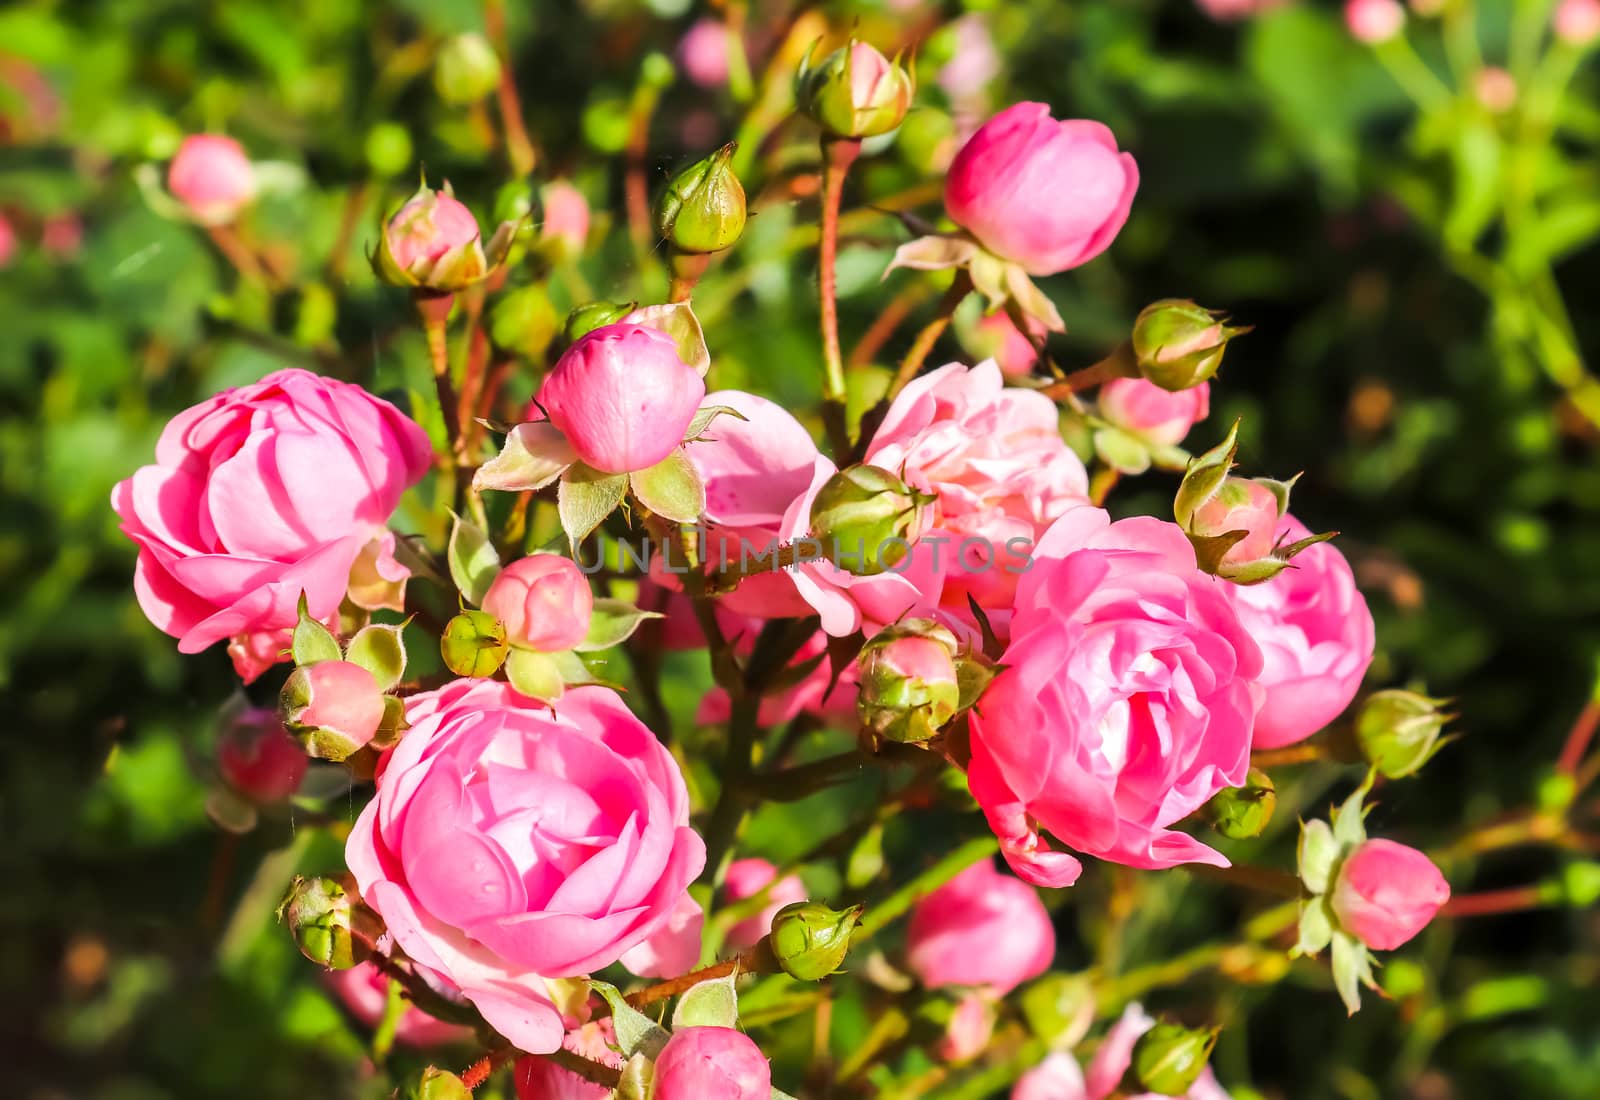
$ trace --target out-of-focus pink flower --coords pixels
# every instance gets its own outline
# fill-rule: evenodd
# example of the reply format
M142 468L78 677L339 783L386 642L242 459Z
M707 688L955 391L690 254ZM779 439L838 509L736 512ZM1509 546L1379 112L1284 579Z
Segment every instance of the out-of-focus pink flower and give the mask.
M459 680L407 699L409 729L377 774L377 791L352 830L344 853L365 901L382 916L395 941L415 963L460 992L512 1043L531 1054L554 1051L564 1038L563 1021L544 980L579 976L620 961L644 976L683 973L699 958L701 913L686 890L704 866L705 846L688 824L689 798L675 760L612 690L595 687L572 688L553 704L532 702L497 680Z
M1262 650L1263 666L1259 679L1266 696L1254 728L1255 749L1280 747L1303 740L1330 724L1354 698L1374 654L1375 624L1347 561L1336 547L1324 542L1305 549L1278 576L1255 586L1221 585L1243 625ZM1292 542L1308 536L1310 531L1290 514L1278 521L1277 538Z
M43 72L20 57L0 56L0 145L22 144L46 138L56 130L61 120L61 99Z
M1285 0L1196 0L1197 4L1203 12L1211 18L1220 21L1236 21L1251 17L1282 5Z
M1041 828L1076 850L1126 865L1154 869L1192 861L1226 866L1226 859L1196 838L1171 828L1223 788L1242 785L1249 765L1250 737L1258 702L1262 656L1214 579L1198 571L1191 543L1176 525L1141 516L1113 523L1102 509L1086 506L1068 510L1040 539L1018 589L1010 642L1000 659L1003 668L972 713L969 785L1017 874L1040 885L1068 886L1082 869L1075 857L1047 847Z
M1179 392L1171 392L1141 378L1118 378L1108 382L1099 390L1098 405L1101 416L1109 422L1158 446L1175 446L1183 441L1192 427L1209 416L1209 381Z
M679 43L677 57L681 70L691 83L706 89L716 89L727 83L730 69L729 54L730 43L728 27L720 20L708 17L697 20L685 33Z
M593 607L593 593L586 577L572 560L556 554L535 554L513 562L495 577L484 597L481 608L505 624L507 639L511 644L543 652L556 652L571 649L587 636Z
M939 71L936 81L953 102L961 103L979 96L985 88L1001 71L1002 63L986 23L980 15L968 15L957 20L950 28L955 40L953 55Z
M1474 93L1480 104L1491 113L1500 114L1508 112L1515 106L1519 92L1516 80L1507 69L1496 66L1485 66L1474 77Z
M777 868L768 861L758 858L745 858L730 863L725 874L723 888L725 903L733 903L753 896L767 889L767 902L758 914L736 924L726 934L726 947L733 951L742 951L753 946L770 932L773 918L780 909L789 904L806 900L806 889L798 876L789 875L777 880Z
M1588 46L1600 37L1600 0L1562 0L1554 12L1553 25L1555 34L1561 41L1574 46Z
M993 359L1008 379L1022 378L1031 374L1040 360L1035 342L1017 328L1005 310L997 309L985 313L973 328L968 338L969 350L979 358ZM1029 316L1026 323L1032 336L1042 338L1048 331L1043 324Z
M1389 40L1401 33L1405 25L1406 13L1399 0L1346 0L1344 11L1346 24L1353 37L1365 44L1376 45Z
M616 323L595 329L575 342L561 357L541 387L538 402L584 464L606 473L625 473L649 468L665 459L678 446L706 391L701 375L680 358L674 339L657 330L640 324Z
M1342 929L1374 950L1390 950L1405 944L1426 926L1450 897L1450 887L1428 856L1411 847L1384 839L1369 839L1360 844L1342 863L1329 901Z
M986 992L972 992L961 998L953 1010L937 1046L937 1054L943 1061L964 1062L976 1057L988 1048L997 1020L997 1013L993 996Z
M179 652L196 653L223 639L234 639L235 665L248 681L278 655L271 647L297 621L296 606L303 592L311 615L322 622L336 614L358 554L383 531L404 490L421 478L433 458L426 433L396 408L355 386L299 370L284 370L251 385L228 390L172 418L157 444L155 461L116 486L111 499L125 534L141 548L133 585L141 607L158 628L179 639Z
M606 1100L613 1095L611 1088L590 1082L574 1073L538 1056L528 1056L518 1060L512 1073L518 1100ZM589 1060L620 1070L624 1061L613 1047L616 1041L614 1026L610 1018L603 1018L567 1032L562 1044L564 1048Z
M1097 1050L1088 1067L1085 1080L1087 1100L1103 1100L1114 1093L1131 1064L1134 1046L1141 1035L1155 1025L1155 1020L1145 1013L1141 1006L1137 1003L1129 1005ZM1187 1100L1229 1100L1228 1095L1217 1082L1208 1065L1184 1095ZM1164 1100L1157 1093L1144 1093L1133 1096L1128 1100Z
M769 1100L772 1087L770 1065L754 1042L741 1032L727 1027L689 1027L674 1032L655 1060L653 1100Z
M65 259L76 255L81 248L83 236L83 223L76 213L68 212L47 217L41 226L40 246L49 255L58 259Z
M9 266L16 254L18 241L15 231L11 223L4 215L0 213L0 269Z
M221 135L199 134L185 138L168 168L168 191L197 217L208 222L228 221L255 198L256 191L255 169L238 141Z
M480 229L474 216L467 207L445 191L420 193L409 200L391 217L384 230L389 253L400 269L410 272L438 264L453 252L470 248L480 237Z
M1071 1055L1061 1051L1055 1051L1046 1056L1044 1060L1021 1076L1013 1087L1009 1100L1089 1100L1081 1068Z
M365 1026L375 1028L382 1018L387 998L389 979L378 966L369 961L350 968L325 972L322 979L354 1017ZM408 1003L400 1016L395 1033L395 1040L402 1045L419 1048L469 1041L474 1037L471 1028L444 1022Z
M286 731L277 711L260 708L246 708L230 718L219 743L217 753L218 772L230 788L252 802L264 805L283 801L297 790L309 766L307 754L299 742Z
M971 866L918 903L913 910L907 934L907 965L925 986L935 988L952 985L978 987L1002 996L1048 969L1056 951L1053 923L1033 887L997 870L988 859Z
M1019 103L999 113L981 127L954 158L946 178L945 203L950 216L993 253L1020 265L1032 275L1046 275L1076 267L1096 257L1110 244L1127 219L1138 183L1138 169L1131 155L1119 152L1112 132L1099 122L1080 120L1056 121L1042 103Z
M543 222L540 232L543 239L558 243L569 257L581 256L587 241L590 225L590 209L587 200L581 191L567 180L557 180L545 186L541 191Z
M802 645L787 665L788 670L810 669L803 676L778 691L768 694L761 702L758 719L765 728L783 725L804 712L825 719L847 719L853 729L860 672L856 663L852 662L835 675L827 656L826 634L819 632ZM725 636L733 642L736 652L746 656L752 651L762 624L760 620L735 615L727 607L718 607L718 618ZM714 687L704 696L695 719L699 724L715 724L728 721L731 715L731 703L725 689Z

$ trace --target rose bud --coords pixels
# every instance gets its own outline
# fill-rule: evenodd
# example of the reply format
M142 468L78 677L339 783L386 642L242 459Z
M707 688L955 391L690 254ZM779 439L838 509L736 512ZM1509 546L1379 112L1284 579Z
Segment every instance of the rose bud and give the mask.
M1441 732L1451 716L1439 709L1446 701L1399 689L1389 689L1373 693L1362 705L1355 719L1355 734L1363 753L1381 775L1391 779L1407 777L1419 770L1441 747Z
M207 224L223 224L230 221L255 198L257 186L252 163L238 142L226 136L203 134L186 137L168 167L167 186L171 195L185 205L196 218Z
M680 70L690 82L704 89L716 89L727 83L729 76L730 32L725 23L713 18L701 18L696 21L683 36L679 43L676 54Z
M910 107L915 84L906 71L868 44L853 40L846 46L832 52L818 65L803 64L796 78L796 101L800 110L820 124L827 133L836 138L859 139L886 133L900 124Z
M935 499L909 486L891 472L872 465L858 464L836 472L820 489L812 503L809 515L811 534L822 542L822 556L839 568L857 576L874 576L890 570L908 556L911 544L920 532L923 506Z
M562 355L540 389L537 401L583 463L604 473L625 473L647 469L662 461L678 447L706 392L701 375L680 358L676 341L660 331L630 322L600 326L577 341Z
M596 329L618 322L637 308L637 302L620 303L607 301L595 301L575 308L569 314L564 324L563 332L567 342L573 343Z
M354 662L329 660L296 669L285 683L281 697L281 708L286 725L297 734L311 756L335 762L342 761L373 740L383 723L385 714L384 695L372 673Z
M488 677L493 675L506 660L509 650L505 625L494 615L485 611L465 611L451 618L441 636L441 655L446 666L456 675L466 677Z
M1249 329L1224 326L1222 316L1186 300L1166 299L1145 307L1136 319L1131 338L1131 346L1142 377L1165 390L1176 392L1189 389L1209 380L1220 367L1227 342Z
M1474 96L1485 109L1494 114L1505 114L1515 106L1519 95L1519 88L1515 77L1506 69L1496 66L1484 66L1476 75L1473 82Z
M912 620L882 630L866 643L859 656L860 678L858 713L863 726L879 737L903 743L919 743L932 737L956 714L961 696L954 657L959 645L953 633L929 620Z
M1260 835L1271 819L1276 805L1275 787L1269 775L1260 769L1251 767L1244 786L1222 789L1204 807L1214 829L1222 835L1231 839L1246 839Z
M477 102L495 91L501 79L501 63L493 47L480 33L464 33L452 37L443 44L437 58L434 73L434 87L445 102L456 105L467 105Z
M937 1056L942 1060L952 1062L964 1062L976 1057L987 1048L992 1037L997 1019L995 1003L992 997L984 993L970 993L958 1001L947 1022L945 1031L936 1048Z
M312 962L330 969L347 969L370 958L373 944L383 930L376 918L345 883L330 877L300 877L296 876L278 912L279 920L287 923L299 949Z
M1021 995L1020 1001L1023 1014L1035 1036L1054 1049L1065 1049L1076 1045L1087 1033L1094 1020L1096 1005L1093 983L1086 976L1050 973L1028 986Z
M1141 378L1118 378L1105 383L1098 393L1099 414L1104 420L1154 446L1169 447L1180 444L1195 424L1205 419L1209 413L1209 382L1174 393Z
M1343 860L1330 896L1332 909L1342 929L1374 950L1391 950L1406 943L1426 926L1450 896L1450 888L1436 866L1421 851L1389 840L1369 839L1359 845Z
M486 253L475 217L468 208L454 198L448 183L439 192L423 186L385 223L377 252L372 258L374 271L383 282L445 296L481 280L506 259L517 226L511 222L502 223Z
M906 940L907 965L929 989L953 985L981 987L1003 997L1019 985L1043 974L1053 961L1056 943L1053 922L1035 890L1020 880L997 870L988 859L974 864L917 903L912 912Z
M558 652L571 649L587 636L593 608L593 594L586 577L572 560L555 554L536 554L515 561L497 575L483 598L482 609L504 625L506 641L511 645L543 652Z
M1036 275L1054 274L1084 264L1105 250L1126 221L1138 183L1138 168L1129 154L1119 152L1112 132L1100 123L1083 120L1055 121L1044 103L1020 103L1000 112L983 125L954 157L945 182L945 206L952 219L975 236L986 249Z
M395 1095L401 1100L471 1100L472 1092L458 1076L438 1067L430 1066L408 1080Z
M583 253L587 240L591 221L589 204L583 193L576 186L564 180L557 180L545 186L541 191L543 221L540 227L540 239L548 243L560 259L567 261L575 259Z
M1600 35L1600 0L1562 0L1554 12L1553 27L1556 37L1565 44L1578 47L1584 47L1593 44Z
M1147 1015L1139 1004L1130 1004L1102 1042L1085 1070L1084 1083L1087 1097L1106 1097L1133 1093L1141 1086L1125 1084L1135 1059L1134 1051L1139 1038L1157 1026L1155 1020ZM1192 1083L1176 1093L1190 1100L1225 1100L1227 1093L1221 1090L1208 1066L1202 1066ZM1137 1100L1152 1100L1156 1094L1139 1093Z
M230 788L258 806L279 802L294 794L308 769L309 761L305 750L297 740L287 732L278 714L271 710L252 708L236 716L220 741L217 753L218 771Z
M1024 317L1029 331L1027 335L1018 329L1012 319L1004 309L996 309L986 313L967 331L962 334L963 342L971 353L979 359L993 359L1007 378L1024 378L1031 374L1039 361L1039 350L1033 337L1044 337L1048 331L1044 325L1031 316Z
M1244 536L1230 546L1221 557L1218 564L1240 565L1265 559L1272 554L1280 513L1279 498L1268 485L1256 480L1228 476L1210 499L1197 508L1184 526L1190 535L1203 539L1216 539L1242 530Z
M1131 1071L1141 1086L1150 1092L1166 1096L1183 1096L1188 1093L1205 1069L1218 1035L1218 1029L1191 1029L1175 1023L1158 1022L1138 1037L1133 1047Z
M692 1027L675 1031L656 1057L652 1100L765 1100L769 1100L772 1087L770 1065L754 1042L736 1029L724 1027Z
M656 232L681 252L710 253L731 247L742 234L746 220L746 194L730 164L737 145L731 143L677 173L657 198L654 213Z
M863 911L859 905L837 912L817 902L803 901L784 906L772 919L770 946L782 969L793 977L803 981L818 981L837 971L848 953L851 937Z
M1344 10L1345 22L1352 36L1366 45L1378 45L1399 35L1404 27L1406 17L1405 10L1397 0L1347 0Z
M7 267L16 256L18 241L15 230L9 220L0 213L0 269Z
M754 946L771 931L776 915L787 906L806 900L806 890L800 879L793 874L777 879L777 868L768 861L757 858L744 858L730 863L724 876L723 889L725 903L733 903L766 892L766 903L759 913L740 922L729 929L723 939L730 950L742 951Z

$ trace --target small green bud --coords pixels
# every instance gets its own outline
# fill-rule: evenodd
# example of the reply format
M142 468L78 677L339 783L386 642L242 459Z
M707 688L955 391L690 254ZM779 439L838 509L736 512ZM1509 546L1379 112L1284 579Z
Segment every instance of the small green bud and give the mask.
M1135 1044L1130 1070L1140 1089L1168 1096L1182 1096L1187 1093L1205 1067L1218 1035L1218 1029L1190 1029L1179 1024L1162 1021L1141 1035Z
M1141 376L1166 390L1175 392L1191 388L1210 379L1220 367L1227 342L1250 329L1231 328L1224 325L1225 316L1205 309L1188 300L1166 299L1149 305L1137 316L1132 335L1132 347Z
M472 1092L457 1075L430 1065L404 1084L395 1094L395 1100L471 1100Z
M635 310L636 306L634 302L620 303L608 301L595 301L575 308L569 313L564 326L564 337L569 342L574 342L595 329L617 322Z
M739 238L746 223L746 194L730 164L737 144L730 144L676 174L657 198L654 215L657 233L679 250L692 253L711 253L731 247Z
M387 178L408 170L413 164L413 146L408 130L398 122L386 121L375 124L368 132L364 146L364 152L367 163L373 174L380 178Z
M858 659L861 677L857 711L864 727L879 737L903 743L917 743L930 739L958 712L961 694L955 657L960 645L952 632L930 620L911 620L882 630L863 647Z
M910 554L910 544L920 533L922 506L935 498L911 488L895 475L876 466L860 464L836 472L820 489L809 512L812 535L821 542L821 555L839 568L858 576L873 576L891 570Z
M772 952L785 972L802 981L818 981L837 970L848 953L851 936L862 914L862 908L858 905L840 912L816 902L804 901L784 906L773 918L769 941Z
M441 652L445 665L458 676L475 677L491 677L504 662L509 650L504 625L491 614L481 611L465 611L452 618L447 624L441 638Z
M1096 1001L1092 984L1086 976L1054 973L1046 975L1023 990L1020 1001L1023 1014L1035 1036L1054 1049L1069 1049L1081 1040L1093 1023Z
M279 919L287 923L299 949L310 961L331 969L348 969L371 957L373 944L383 930L378 918L361 903L351 878L314 877L310 878L296 876L278 911Z
M809 55L796 77L796 101L800 110L819 123L827 133L837 138L858 139L886 133L899 125L908 112L915 89L913 78L896 62L886 58L872 46L852 39L847 45L829 54L819 65L811 66Z
M1223 836L1233 839L1246 839L1260 835L1272 817L1276 802L1275 787L1269 775L1260 769L1250 768L1244 786L1220 790L1206 805L1206 812L1215 830Z
M1381 775L1393 779L1409 776L1418 771L1441 747L1441 733L1450 716L1441 711L1446 701L1399 689L1388 689L1372 694L1362 705L1355 719L1355 734L1363 753Z
M499 295L489 313L489 331L491 340L497 348L516 353L532 360L540 359L557 334L561 321L544 286L540 284L530 284Z
M435 87L443 101L456 105L468 105L484 98L495 90L501 79L501 63L491 44L479 33L466 33L452 37L443 44L437 58L434 73Z

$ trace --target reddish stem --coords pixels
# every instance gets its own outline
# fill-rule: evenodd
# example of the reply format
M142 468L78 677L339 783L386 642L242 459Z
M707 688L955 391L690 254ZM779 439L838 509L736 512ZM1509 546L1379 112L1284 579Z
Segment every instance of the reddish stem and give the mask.
M1064 397L1102 384L1113 379L1127 377L1137 377L1139 373L1129 345L1123 344L1100 362L1068 374L1061 380L1043 388L1040 392L1054 399Z
M1456 918L1500 914L1538 908L1548 903L1538 886L1525 886L1470 894L1453 898L1444 905L1440 912L1441 916Z
M1600 725L1600 700L1591 699L1580 712L1569 732L1558 759L1555 770L1566 775L1575 775Z

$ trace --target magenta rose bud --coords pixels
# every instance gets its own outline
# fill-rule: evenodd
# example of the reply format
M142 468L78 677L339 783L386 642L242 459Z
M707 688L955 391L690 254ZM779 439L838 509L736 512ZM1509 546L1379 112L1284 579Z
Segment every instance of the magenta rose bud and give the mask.
M310 765L304 747L285 729L280 717L275 711L252 707L234 717L217 748L218 771L229 787L252 802L263 805L279 802L294 794Z
M593 607L593 594L586 577L572 560L555 554L536 554L513 562L497 575L483 599L482 609L505 625L506 639L512 645L543 652L557 652L573 648L587 636Z
M1126 222L1138 183L1138 169L1131 155L1119 152L1112 132L1099 122L1083 120L1055 121L1044 103L1020 103L1001 112L985 123L956 155L947 175L944 200L950 216L996 255L1020 265L1032 275L1046 275L1076 267L1102 253Z
M429 192L415 195L391 217L384 230L391 257L402 270L411 271L437 264L454 250L466 249L479 239L480 231L475 217L467 207L446 192Z
M1377 45L1396 37L1403 30L1406 18L1405 8L1397 0L1347 0L1344 10L1345 22L1352 36L1366 45Z
M695 369L682 361L672 338L657 330L633 323L617 323L599 327L578 340L564 353L542 385L537 400L583 463L605 473L625 473L646 469L662 461L678 447L705 394L704 381Z
M772 1087L770 1065L754 1042L737 1029L722 1027L691 1027L675 1032L655 1060L652 1100L769 1100Z
M921 900L913 909L907 934L907 966L929 989L953 985L982 987L1000 997L1049 969L1055 953L1055 931L1050 917L1033 887L996 869L988 859L975 864Z
M1182 442L1193 426L1209 416L1209 382L1173 393L1141 378L1118 378L1107 382L1100 390L1098 400L1099 411L1103 419L1157 446L1175 446Z
M253 165L238 142L225 136L203 134L186 137L168 167L168 191L201 220L213 224L229 221L255 198L256 184Z
M1600 38L1600 0L1563 0L1556 9L1553 19L1553 27L1556 37L1566 44L1581 47L1590 45Z
M679 42L677 57L680 69L690 82L704 89L715 89L725 84L729 76L729 33L725 23L713 18L701 18L692 25Z
M725 874L723 888L725 903L734 903L767 890L766 903L757 914L738 923L728 930L724 942L730 951L743 951L753 946L769 933L775 914L785 906L807 899L806 889L798 876L790 875L777 880L777 868L768 861L757 858L745 858L730 863Z
M343 760L373 740L383 722L385 710L384 695L372 673L365 668L352 662L330 660L299 668L293 673L283 689L284 720L299 734L313 756L334 761Z
M1360 844L1342 863L1331 896L1331 906L1342 929L1374 950L1390 950L1403 945L1423 929L1450 897L1450 886L1427 856L1414 848L1384 839L1371 839Z

